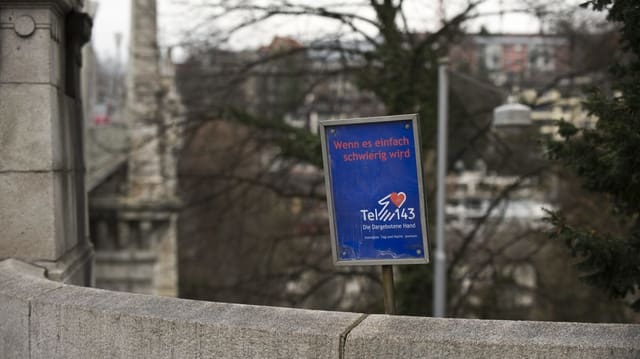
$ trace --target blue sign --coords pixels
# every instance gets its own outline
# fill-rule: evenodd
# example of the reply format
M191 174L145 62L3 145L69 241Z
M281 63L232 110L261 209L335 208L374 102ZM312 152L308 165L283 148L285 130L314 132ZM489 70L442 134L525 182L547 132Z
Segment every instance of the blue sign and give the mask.
M324 121L320 122L328 203L331 222L332 247L335 264L340 265L414 264L428 262L427 228L426 223L417 114L359 119Z

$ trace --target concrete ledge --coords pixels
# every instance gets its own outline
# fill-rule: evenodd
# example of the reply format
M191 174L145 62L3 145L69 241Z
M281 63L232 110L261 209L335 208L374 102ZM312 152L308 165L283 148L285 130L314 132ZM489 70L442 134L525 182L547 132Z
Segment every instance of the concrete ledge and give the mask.
M309 358L623 358L640 358L640 325L586 324L568 323L496 321L427 318L358 314L206 302L114 292L62 284L45 279L43 270L10 258L0 263L0 358Z
M427 318L378 315L371 315L351 332L346 343L345 358L369 358L374 357L393 358L568 358L640 358L640 325L513 321Z
M0 357L7 359L29 358L29 323L31 311L30 303L31 299L52 290L62 287L62 284L44 279L44 269L32 266L19 261L10 259L0 262Z
M341 334L362 315L354 313L329 312L206 302L114 292L60 284L43 279L43 273L32 266L13 260L7 260L0 263L0 333L9 339L0 348L0 357L7 358L240 358L339 358Z

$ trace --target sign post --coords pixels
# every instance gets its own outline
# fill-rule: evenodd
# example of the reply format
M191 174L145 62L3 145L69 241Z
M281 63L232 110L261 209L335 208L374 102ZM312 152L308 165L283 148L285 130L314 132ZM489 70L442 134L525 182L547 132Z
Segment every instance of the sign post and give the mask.
M385 314L395 314L395 305L394 286L393 269L392 265L382 265L381 270L382 270L382 274L383 290L384 300Z
M338 266L361 265L381 265L385 298L385 312L390 314L394 312L392 264L423 264L429 262L429 248L427 238L426 204L423 185L421 151L418 118L416 114L340 120L320 121L320 128L329 214L333 262Z

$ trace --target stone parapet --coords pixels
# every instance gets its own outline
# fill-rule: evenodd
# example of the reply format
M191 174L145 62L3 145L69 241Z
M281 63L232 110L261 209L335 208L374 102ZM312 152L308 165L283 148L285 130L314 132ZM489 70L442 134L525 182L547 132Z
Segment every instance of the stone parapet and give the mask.
M351 331L347 341L345 358L370 358L374 357L387 358L481 358L485 359L520 358L640 358L640 325L608 324L592 324L578 323L456 319L371 315Z
M7 358L267 358L335 358L339 357L340 337L361 315L354 313L329 312L196 301L109 291L61 284L44 279L42 271L37 268L15 260L0 261L0 335L0 357Z
M11 259L0 262L0 357L9 358L339 358L640 358L640 325L600 324L442 319L318 311L196 301L109 291L66 285L44 279L42 269Z

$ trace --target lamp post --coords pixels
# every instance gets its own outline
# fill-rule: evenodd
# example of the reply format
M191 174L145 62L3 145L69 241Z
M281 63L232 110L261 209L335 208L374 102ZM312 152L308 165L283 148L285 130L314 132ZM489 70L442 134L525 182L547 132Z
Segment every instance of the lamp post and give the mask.
M433 317L442 317L446 316L446 271L446 207L446 185L447 151L448 93L449 89L448 76L448 66L449 62L447 58L441 58L439 62L438 75L438 117L437 174L436 215L436 242L433 293ZM517 103L514 96L508 96L507 103L494 109L492 126L496 127L527 126L531 124L531 109L527 106ZM503 92L495 87L494 91L503 94ZM486 84L474 81L486 88Z
M448 59L443 57L439 62L438 77L438 137L437 160L437 183L436 206L436 240L435 261L433 314L434 317L444 317L446 305L446 263L445 230L446 178L447 156L447 129L448 107L448 90L449 90L447 73Z

